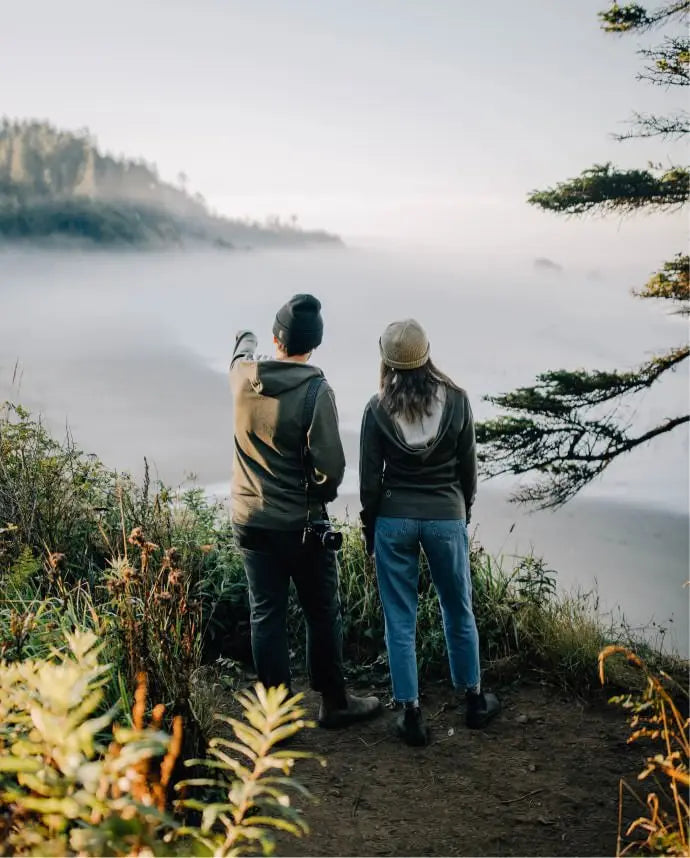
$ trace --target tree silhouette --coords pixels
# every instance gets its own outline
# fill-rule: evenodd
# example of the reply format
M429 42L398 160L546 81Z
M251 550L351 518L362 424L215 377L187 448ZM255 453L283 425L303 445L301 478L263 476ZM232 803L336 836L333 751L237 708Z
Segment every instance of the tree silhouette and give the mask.
M654 438L672 431L690 422L689 413L667 417L643 432L634 433L624 418L624 407L631 397L652 386L690 355L687 342L628 371L551 370L540 374L532 385L485 399L507 412L477 425L480 466L485 476L536 474L536 480L514 492L511 499L544 508L561 506L606 469L613 460ZM531 192L527 202L543 209L570 216L593 212L626 214L640 210L675 211L689 200L690 174L686 166L620 170L607 163L584 170L581 175L545 190ZM690 42L686 35L665 36L661 46L638 51L646 61L637 79L665 87L686 86L690 83ZM604 31L614 33L641 32L688 22L690 2L670 2L652 11L636 3L621 5L614 3L599 15ZM680 252L649 279L636 296L670 301L678 313L690 312L689 255ZM690 131L690 118L685 111L666 117L634 113L630 130L617 139L654 136L681 137Z

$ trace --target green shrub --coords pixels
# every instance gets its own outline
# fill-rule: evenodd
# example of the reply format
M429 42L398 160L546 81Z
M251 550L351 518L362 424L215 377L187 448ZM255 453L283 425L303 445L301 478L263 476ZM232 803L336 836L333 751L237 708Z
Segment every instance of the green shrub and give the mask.
M119 478L123 483L125 493L133 493L133 485L109 470L95 457L82 454L68 437L62 445L52 438L40 421L33 420L28 412L21 407L6 403L0 410L0 591L11 585L15 588L43 569L46 588L57 567L42 563L49 553L65 561L61 568L68 575L92 577L94 568L103 565L108 550L102 528L111 529L119 517L116 493Z
M54 660L26 660L9 664L0 662L0 796L5 811L0 842L17 854L65 855L69 852L90 855L129 854L146 846L152 849L159 831L165 823L163 798L155 792L166 785L163 778L152 779L149 770L151 759L165 755L160 771L164 773L178 752L175 740L154 727L129 729L115 725L112 729L112 742L105 748L100 736L113 723L115 708L102 712L103 690L110 667L100 662L101 648L92 632L76 632L67 639L68 653L56 653Z
M290 792L296 792L307 798L309 794L300 784L289 777L297 759L311 757L311 753L280 749L280 745L304 727L314 727L314 723L303 720L306 711L298 705L303 695L290 696L284 686L266 689L258 683L253 691L237 695L245 714L243 721L223 716L216 716L233 730L234 739L214 738L209 741L209 756L202 760L188 760L185 765L206 767L210 776L193 778L180 782L176 789L201 788L218 793L218 799L211 801L195 798L182 799L178 806L202 813L201 825L197 828L183 828L179 833L189 835L217 858L228 856L272 851L271 830L285 831L298 837L309 832L308 826L298 810L291 806Z
M145 723L147 688L145 674L138 677L129 727L114 722L119 706L105 708L104 690L113 668L102 661L103 646L92 632L76 632L66 638L67 649L48 659L30 659L9 663L0 660L0 853L20 855L80 855L89 856L187 853L190 838L213 855L229 855L254 851L266 854L272 849L271 830L281 829L299 836L307 831L306 823L291 805L290 791L305 791L289 778L296 759L309 755L275 749L275 745L306 726L298 696L289 699L285 688L265 690L262 686L240 696L245 721L224 719L233 729L237 740L211 739L211 760L189 760L187 766L202 765L218 774L212 779L192 779L184 786L223 789L220 802L184 798L177 802L178 818L171 813L170 793L175 765L182 749L182 718L174 718L172 736L162 730L164 706L153 706L148 727ZM202 810L201 827L179 822L179 811Z

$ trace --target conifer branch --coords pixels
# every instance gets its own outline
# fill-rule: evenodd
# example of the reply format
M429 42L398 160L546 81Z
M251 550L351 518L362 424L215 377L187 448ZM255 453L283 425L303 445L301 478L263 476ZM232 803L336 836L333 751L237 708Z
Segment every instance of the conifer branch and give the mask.
M476 428L481 473L488 478L506 474L520 475L535 474L543 475L537 482L522 488L512 495L512 500L535 503L541 508L561 506L601 473L617 457L688 422L690 415L683 415L666 420L639 435L631 435L622 412L623 402L631 395L652 386L664 373L674 369L690 355L690 348L683 346L651 360L631 372L575 371L557 370L539 374L536 385L485 399L509 412L494 419L478 423Z
M528 202L546 210L567 214L585 214L593 211L630 213L642 208L651 208L659 210L677 209L690 199L690 172L684 167L675 167L657 175L650 170L617 170L609 163L584 170L580 176L557 184L554 188L532 192L528 198Z

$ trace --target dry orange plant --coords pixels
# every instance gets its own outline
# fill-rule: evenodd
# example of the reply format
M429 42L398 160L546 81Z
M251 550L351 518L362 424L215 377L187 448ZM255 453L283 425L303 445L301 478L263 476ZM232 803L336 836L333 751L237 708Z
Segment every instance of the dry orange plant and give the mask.
M643 800L622 778L619 787L619 820L617 844L617 855L622 856L636 849L653 854L688 855L690 808L688 799L690 742L688 735L690 719L681 713L679 706L684 704L687 712L688 692L663 671L658 676L633 652L625 647L611 645L599 653L599 679L604 684L606 659L616 654L622 654L628 662L643 673L645 682L643 690L611 698L611 702L617 703L630 712L629 722L631 730L627 743L648 742L652 752L645 759L645 766L638 775L639 782L653 777L656 785ZM626 790L645 808L645 812L631 822L624 835L633 839L623 846L623 797Z

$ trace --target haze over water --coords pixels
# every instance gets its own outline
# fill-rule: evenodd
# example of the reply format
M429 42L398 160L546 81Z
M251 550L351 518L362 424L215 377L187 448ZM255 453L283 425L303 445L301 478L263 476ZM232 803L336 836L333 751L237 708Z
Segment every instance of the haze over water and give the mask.
M549 368L624 369L687 338L687 323L653 303L631 300L630 286L644 281L646 270L538 271L529 257L504 262L464 256L352 249L328 251L119 253L6 250L0 252L0 283L3 311L0 321L0 398L20 402L43 415L50 428L61 436L67 423L79 447L97 453L110 466L140 474L147 455L155 476L176 485L193 473L200 483L227 490L232 462L232 418L227 369L237 329L249 327L258 334L262 352L271 352L271 326L276 308L296 291L314 292L323 302L326 339L314 357L335 389L348 460L345 494L356 492L357 438L363 405L377 388L379 334L391 319L415 315L428 328L434 361L468 390L478 420L493 413L481 397L531 383L536 373ZM687 648L687 598L681 587L688 573L688 434L680 429L615 462L605 476L559 513L529 516L505 503L508 483L483 483L473 523L490 551L528 550L530 542L558 572L561 585L589 588L596 582L605 608L621 607L632 623L673 618L671 641L682 650ZM688 372L684 366L639 398L628 419L641 430L688 407Z

